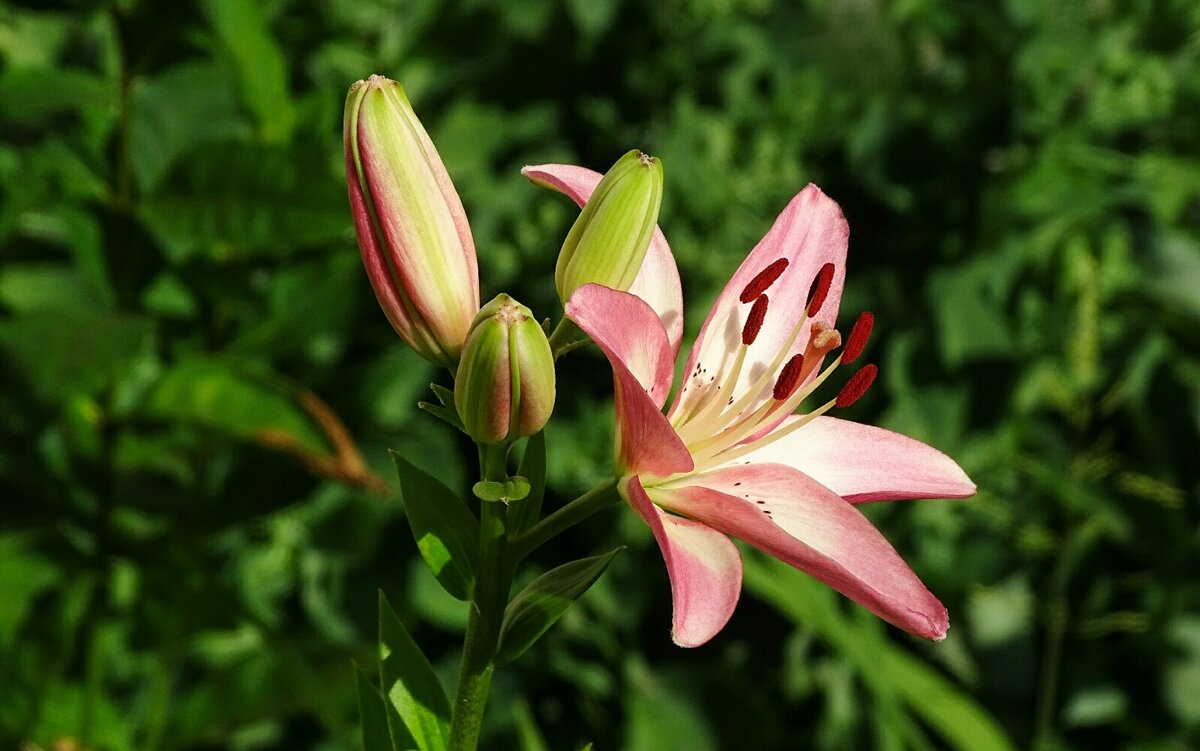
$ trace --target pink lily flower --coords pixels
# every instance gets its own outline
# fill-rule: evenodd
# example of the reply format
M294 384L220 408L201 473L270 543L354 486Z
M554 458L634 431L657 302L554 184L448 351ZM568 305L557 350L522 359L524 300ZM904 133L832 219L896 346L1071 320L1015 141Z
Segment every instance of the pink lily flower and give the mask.
M834 327L844 279L849 228L838 206L814 185L807 186L788 205L718 297L691 350L682 385L666 415L661 411L672 385L676 347L662 321L675 320L636 295L589 284L577 290L566 307L568 316L598 344L613 368L617 427L615 457L621 495L650 525L665 559L672 589L674 642L689 647L706 643L728 623L741 592L742 563L732 535L830 585L890 623L921 637L942 640L948 628L948 613L855 505L875 500L968 497L976 488L957 463L938 450L893 432L825 415L831 408L848 406L868 388L877 371L869 364L849 379L836 397L801 415L794 412L836 369L861 355L873 318L863 313L844 343ZM542 174L578 168L542 166Z

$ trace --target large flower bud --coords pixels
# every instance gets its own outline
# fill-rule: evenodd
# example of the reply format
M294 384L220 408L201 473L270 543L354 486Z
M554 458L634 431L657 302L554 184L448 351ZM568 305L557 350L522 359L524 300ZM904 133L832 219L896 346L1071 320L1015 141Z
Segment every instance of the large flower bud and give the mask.
M456 364L472 321L479 308L478 277L475 249L463 206L436 150L414 112L400 85L379 75L352 85L346 103L344 123L344 148L348 188L358 242L371 285L389 321L402 339L427 360L449 367Z
M454 395L455 406L467 432L474 440L486 443L498 443L539 432L549 420L555 400L554 359L545 333L529 309L505 294L500 294L481 309L472 326L457 371Z
M663 175L661 161L634 149L617 161L596 187L564 241L556 266L555 281L560 300L565 304L577 287L589 283L596 283L622 291L628 290L640 270L656 225L662 197Z

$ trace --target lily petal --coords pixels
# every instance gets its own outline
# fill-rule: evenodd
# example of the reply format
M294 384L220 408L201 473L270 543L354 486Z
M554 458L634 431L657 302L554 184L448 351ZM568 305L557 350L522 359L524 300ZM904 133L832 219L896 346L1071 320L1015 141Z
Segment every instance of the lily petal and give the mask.
M849 232L848 225L838 205L814 185L810 184L791 200L767 233L747 257L717 298L694 344L684 372L691 381L683 384L669 414L674 415L678 409L690 410L702 401L711 384L722 383L741 343L741 335L750 306L741 303L738 298L748 283L774 261L782 258L788 261L787 267L767 292L770 302L764 323L748 354L732 396L736 399L744 395L752 382L773 362L804 313L811 284L824 263L833 263L834 273L826 299L815 319L829 325L835 323L844 281ZM802 351L807 346L811 325L808 321L789 348L789 354ZM751 409L761 404L760 400L751 405Z
M654 310L642 299L631 293L618 291L596 284L586 284L577 289L566 305L566 312L606 353L619 358L637 379L657 407L661 409L670 390L674 368L674 358L665 332Z
M948 627L948 615L943 605L930 593L883 536L856 508L805 474L780 464L752 464L723 468L650 489L649 494L655 504L743 540L840 591L885 620L916 635L937 640L944 638Z
M695 467L690 453L661 411L661 405L670 386L671 364L662 326L647 304L629 293L615 291L595 284L579 287L566 306L566 314L596 342L611 364L614 376L617 444L615 451L615 461L618 474L647 474L663 476L690 471ZM659 396L653 397L647 391L646 383Z
M672 640L681 647L695 647L706 643L724 627L732 615L740 595L742 576L742 561L737 548L727 536L701 523L664 513L650 501L638 477L634 476L622 484L622 494L651 527L666 563L672 591L673 617Z
M851 503L929 498L964 498L975 494L976 486L953 459L927 444L888 430L822 415L788 436L745 455L739 461L785 464L799 470ZM793 416L783 422L781 429L801 416Z
M683 332L682 288L676 262L661 229L656 227L642 266L629 291L647 302L657 314L670 342L672 359L679 353ZM524 167L521 173L536 184L563 193L582 208L604 175L587 168L564 164L545 164Z

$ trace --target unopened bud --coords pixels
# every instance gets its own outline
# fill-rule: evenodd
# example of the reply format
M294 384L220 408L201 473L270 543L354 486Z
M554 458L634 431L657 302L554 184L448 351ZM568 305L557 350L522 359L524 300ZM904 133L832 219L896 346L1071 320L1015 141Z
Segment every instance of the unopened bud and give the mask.
M628 290L640 270L656 225L662 196L663 176L661 161L634 149L617 161L596 187L564 241L556 266L555 281L560 300L565 304L577 287L589 283L596 283L621 291Z
M381 307L399 336L424 358L447 367L455 366L473 319L479 308L476 253L463 206L436 150L398 83L377 75L352 85L346 104L344 123L344 148L348 188L358 242L367 273Z
M481 309L470 330L457 371L454 395L455 405L467 432L474 440L486 443L498 443L538 433L549 420L555 401L554 359L545 333L529 309L502 293Z

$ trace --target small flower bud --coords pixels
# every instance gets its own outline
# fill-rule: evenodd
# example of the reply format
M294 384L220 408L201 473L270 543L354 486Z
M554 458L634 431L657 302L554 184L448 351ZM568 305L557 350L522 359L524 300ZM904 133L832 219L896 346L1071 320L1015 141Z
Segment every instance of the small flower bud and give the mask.
M344 123L344 148L348 188L358 242L367 273L378 300L392 326L406 343L427 360L452 368L457 361L472 321L479 308L476 252L463 206L436 150L414 112L400 85L379 75L352 85L346 103Z
M555 401L555 378L553 357L545 332L529 310L505 294L500 294L480 310L470 330L457 371L454 395L455 406L467 432L474 440L486 443L498 443L538 433L549 420Z
M640 270L656 225L662 196L663 176L661 161L634 149L618 160L598 184L564 241L556 266L555 281L560 300L565 304L577 287L588 283L596 283L622 291L628 290Z

